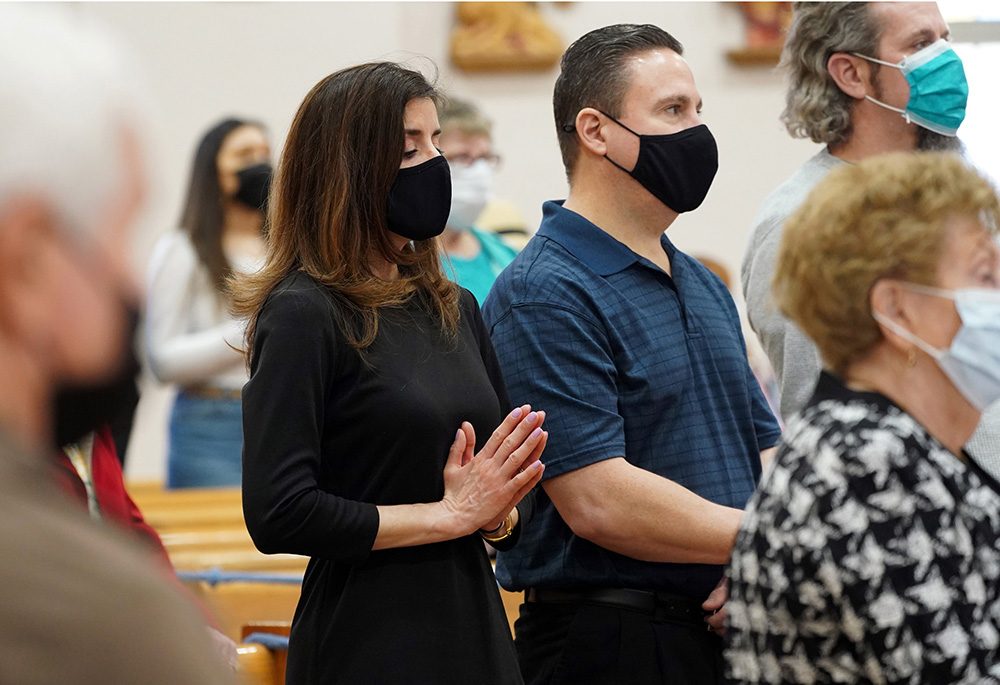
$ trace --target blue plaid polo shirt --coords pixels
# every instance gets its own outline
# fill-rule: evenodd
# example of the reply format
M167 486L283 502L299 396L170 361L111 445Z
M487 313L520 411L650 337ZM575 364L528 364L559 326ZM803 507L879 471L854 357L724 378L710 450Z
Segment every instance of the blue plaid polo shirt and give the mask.
M725 285L701 263L676 249L665 235L660 240L673 268L671 276L559 202L545 202L539 232L498 278L482 308L512 399L546 411L550 437L544 456L546 480L614 456L678 483L712 502L744 508L760 475L760 452L777 444L781 431L749 366L736 307ZM573 534L541 487L537 489L537 512L513 550L498 554L497 577L506 589L623 587L660 590L703 600L721 578L722 566L647 562L617 554Z

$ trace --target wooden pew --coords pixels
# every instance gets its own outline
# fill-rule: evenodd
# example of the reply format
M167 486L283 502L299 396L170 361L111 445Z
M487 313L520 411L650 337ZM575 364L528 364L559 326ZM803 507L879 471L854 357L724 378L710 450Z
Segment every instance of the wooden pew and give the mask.
M270 650L259 645L247 645L241 644L238 650L240 657L240 668L241 682L251 685L284 685L287 656L287 650ZM267 633L287 637L290 631L290 622L252 622L243 626L240 635L240 642L251 634L258 633ZM244 664L244 654L246 654L246 664Z
M241 631L243 626L256 623L291 623L301 591L301 585L265 583L237 581L220 583L213 586L206 582L185 583L194 596L205 605L216 619L222 632L232 639L237 640L242 638Z
M297 555L265 555L256 550L246 530L239 488L199 488L166 490L158 483L129 483L129 492L148 521L160 535L175 567L179 570L202 570L216 568L224 570L272 573L303 573L308 559ZM188 583L189 587L210 609L223 627L224 632L235 639L240 626L255 620L290 621L301 589L297 586L245 583L239 582L211 586L207 583ZM501 596L511 632L523 598L523 593L510 593L501 589Z
M158 533L177 571L204 571L215 569L226 571L260 573L302 574L308 561L306 557L288 554L264 555L256 549L245 526L239 488L201 488L166 490L159 484L129 484L129 492L147 521ZM271 621L290 622L300 593L300 585L245 582L211 584L207 582L193 581L184 583L212 614L225 634L238 642L242 626L253 621ZM260 658L250 649L246 658L252 663Z
M215 568L232 571L248 571L266 573L303 573L307 563L307 558L296 555L285 554L265 555L253 548L242 550L215 551L201 550L191 551L171 549L168 546L168 552L175 568L179 570L207 570Z
M167 490L160 486L143 483L129 485L129 491L146 520L158 533L175 567L182 570L197 570L217 567L221 569L268 572L300 572L304 570L307 559L296 555L264 555L257 551L247 531L242 511L242 502L239 488L198 488Z
M154 503L158 501L198 503L227 501L241 503L241 495L239 486L229 487L208 487L172 489L167 489L161 481L128 481L127 486L128 492L137 503Z
M277 671L276 656L268 649L259 645L240 645L237 649L239 668L238 674L241 683L245 685L277 685L284 682L282 669L280 679Z
M519 609L524 599L524 592L511 593L501 588L499 588L502 601L512 637L514 634L514 623L519 615Z

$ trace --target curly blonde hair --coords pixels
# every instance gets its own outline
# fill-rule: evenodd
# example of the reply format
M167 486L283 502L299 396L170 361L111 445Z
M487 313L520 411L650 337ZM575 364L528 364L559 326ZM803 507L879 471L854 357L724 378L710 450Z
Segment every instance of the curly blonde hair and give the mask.
M893 153L835 169L813 190L804 204L787 220L779 250L773 284L775 299L782 312L793 321L815 342L827 367L839 375L881 341L882 335L870 312L869 294L875 283L884 278L896 278L919 284L934 285L950 216L972 216L994 237L1000 224L1000 205L993 185L956 155L948 153Z

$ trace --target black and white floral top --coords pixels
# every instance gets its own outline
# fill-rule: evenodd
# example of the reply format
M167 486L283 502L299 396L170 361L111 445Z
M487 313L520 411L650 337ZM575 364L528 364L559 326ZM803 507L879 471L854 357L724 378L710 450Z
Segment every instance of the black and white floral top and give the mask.
M881 394L852 391L825 372L808 407L790 423L775 460L747 507L732 557L726 657L731 678L739 683L1000 683L1000 498L996 483L974 465L961 462L910 416Z

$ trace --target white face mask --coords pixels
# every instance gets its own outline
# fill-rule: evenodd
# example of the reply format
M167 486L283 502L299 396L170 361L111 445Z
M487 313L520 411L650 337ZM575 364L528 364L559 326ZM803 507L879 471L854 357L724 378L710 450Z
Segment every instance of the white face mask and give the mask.
M939 367L969 402L981 412L1000 398L1000 289L981 289L973 288L949 290L913 284L905 284L908 289L954 300L963 324L947 349L935 348L895 322L876 311L871 312L875 319L934 358Z
M493 168L487 160L480 159L467 166L451 166L452 197L450 214L447 223L448 227L458 230L468 230L473 226L492 196L494 173Z

